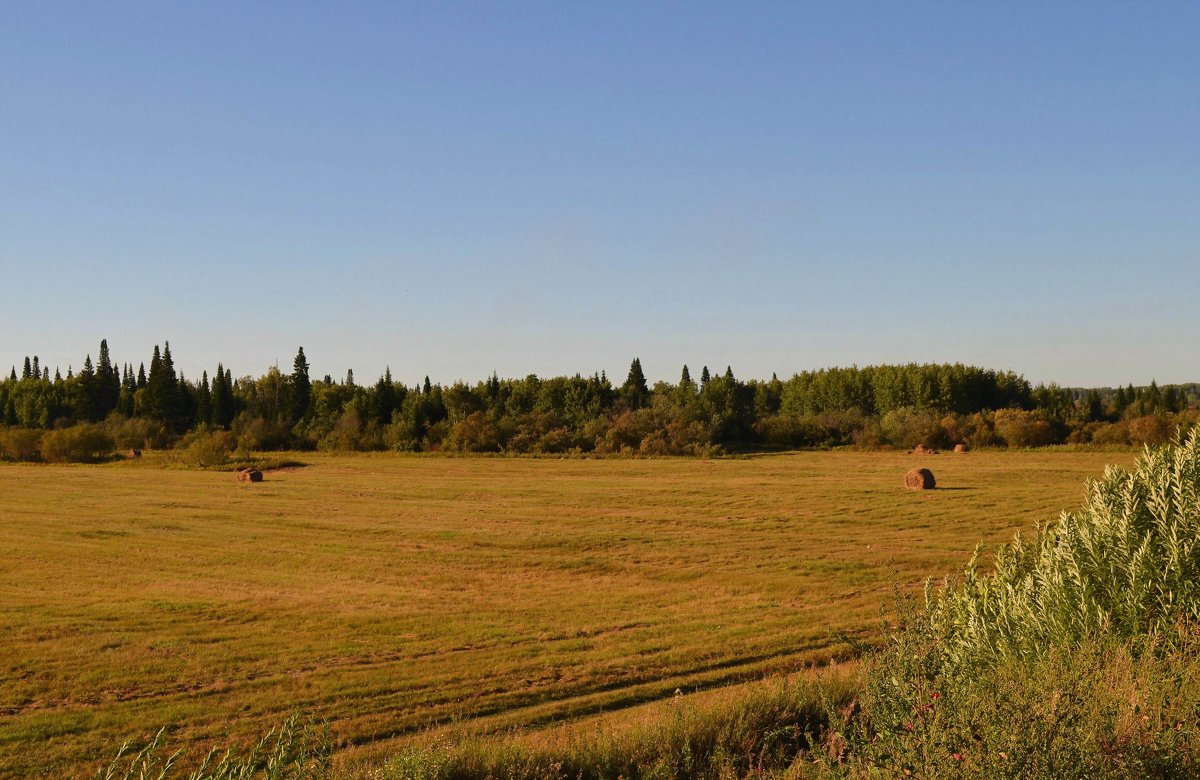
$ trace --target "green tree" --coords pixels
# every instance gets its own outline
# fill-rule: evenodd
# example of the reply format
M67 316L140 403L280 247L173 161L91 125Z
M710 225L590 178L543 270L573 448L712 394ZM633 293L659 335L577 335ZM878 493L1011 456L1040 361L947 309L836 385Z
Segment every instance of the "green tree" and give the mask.
M211 421L214 426L226 429L231 425L235 415L235 401L231 371L224 368L222 364L218 364L217 371L213 379Z
M196 402L195 417L198 423L205 424L210 423L212 418L212 394L207 372L202 370L202 378L196 393Z
M74 380L73 386L74 396L72 405L74 418L78 421L94 422L101 418L100 407L100 390L93 364L89 354L86 358L80 373Z
M639 358L635 357L632 362L626 380L621 389L621 397L631 410L636 410L648 405L650 394Z
M309 408L312 395L311 381L309 375L309 366L301 345L294 360L292 373L289 379L290 408L288 418L289 423L294 424L305 416Z
M98 414L97 419L101 419L117 408L121 387L121 379L116 368L112 362L106 339L102 339L100 343L99 354L95 370L96 374Z
M160 354L157 344L155 346L146 386L145 408L149 417L163 423L168 430L178 432L183 421L183 401L169 345L166 341Z

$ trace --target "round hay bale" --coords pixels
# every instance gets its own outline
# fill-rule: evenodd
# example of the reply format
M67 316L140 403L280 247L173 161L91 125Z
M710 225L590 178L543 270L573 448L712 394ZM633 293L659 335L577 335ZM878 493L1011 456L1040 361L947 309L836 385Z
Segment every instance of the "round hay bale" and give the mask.
M249 468L238 471L237 478L237 482L261 482L263 478L262 472L256 469Z
M934 489L936 485L934 476L930 470L923 468L914 468L907 473L905 477L905 487L911 490L925 490Z
M969 447L965 444L959 443L954 446L954 453L965 453L969 451Z
M141 450L135 449L130 449L126 454L127 458L141 458L142 454Z

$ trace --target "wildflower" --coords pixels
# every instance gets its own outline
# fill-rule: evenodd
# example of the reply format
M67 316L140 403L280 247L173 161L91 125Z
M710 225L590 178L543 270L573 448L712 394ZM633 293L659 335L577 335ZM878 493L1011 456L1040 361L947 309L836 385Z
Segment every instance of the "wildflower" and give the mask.
M953 759L957 761L961 761L962 759L962 754L957 752L952 754Z
M936 699L940 698L940 693L936 692L931 693L931 698L936 700Z

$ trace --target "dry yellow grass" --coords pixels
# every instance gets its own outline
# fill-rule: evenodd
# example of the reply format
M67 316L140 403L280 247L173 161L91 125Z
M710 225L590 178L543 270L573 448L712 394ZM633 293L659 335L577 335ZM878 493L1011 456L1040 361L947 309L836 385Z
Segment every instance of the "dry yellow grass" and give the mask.
M870 637L891 582L913 583L957 569L978 540L996 542L1080 502L1085 477L1098 476L1108 462L1130 463L1132 453L978 452L918 458L900 454L806 453L723 460L559 460L303 455L307 468L269 472L261 485L237 484L230 473L168 469L154 459L100 466L0 465L0 776L77 773L124 741L170 725L177 741L207 745L246 739L298 711L330 719L337 743L360 755L434 725L463 720L485 727L557 723L695 688L790 670L841 652L839 633ZM939 490L914 493L903 489L903 474L919 462L935 471Z

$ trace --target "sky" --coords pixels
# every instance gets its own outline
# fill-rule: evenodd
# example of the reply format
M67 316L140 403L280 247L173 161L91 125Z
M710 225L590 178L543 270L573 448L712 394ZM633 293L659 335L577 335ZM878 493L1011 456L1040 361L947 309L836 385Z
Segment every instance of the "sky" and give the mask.
M0 362L5 369L36 353L45 366L78 367L105 337L117 362L148 362L154 344L169 340L177 367L192 378L222 362L239 376L289 368L302 345L315 375L373 381L388 367L403 382L604 372L620 381L637 355L650 378L676 380L683 364L760 378L835 365L950 361L1017 371L1033 381L1082 386L1200 381L1200 5L1195 3L1001 2L708 3L704 2L260 2L0 3Z

